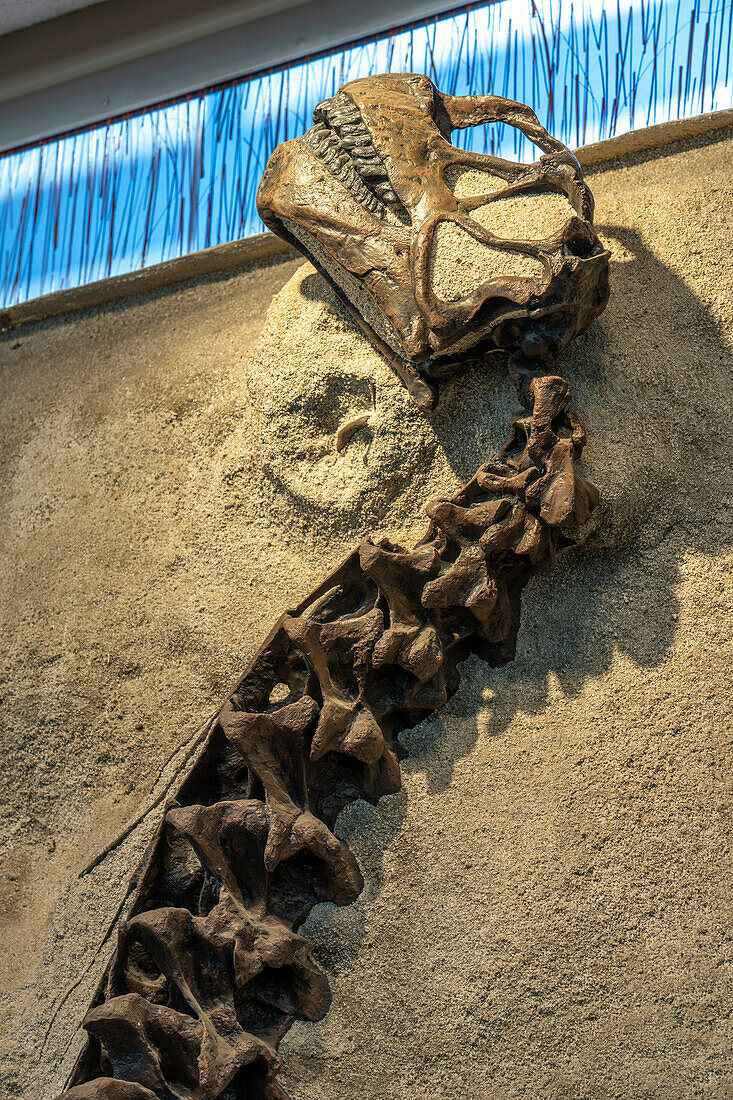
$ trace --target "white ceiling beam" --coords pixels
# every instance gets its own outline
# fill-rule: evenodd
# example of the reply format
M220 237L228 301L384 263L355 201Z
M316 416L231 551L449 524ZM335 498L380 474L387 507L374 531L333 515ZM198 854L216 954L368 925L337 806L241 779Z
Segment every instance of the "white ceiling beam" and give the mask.
M0 37L0 151L7 150L299 58L415 20L429 17L457 6L454 0L273 0L108 0Z

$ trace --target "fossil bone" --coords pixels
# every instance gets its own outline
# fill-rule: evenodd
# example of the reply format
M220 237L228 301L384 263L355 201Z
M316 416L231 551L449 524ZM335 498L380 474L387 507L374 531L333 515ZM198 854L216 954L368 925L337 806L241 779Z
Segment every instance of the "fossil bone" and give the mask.
M303 138L278 148L268 164L258 197L267 224L301 246L330 280L422 405L432 404L435 381L479 349L510 349L509 368L521 405L500 458L486 463L452 499L428 503L428 532L415 549L366 539L302 605L281 617L212 725L203 752L163 816L129 910L119 924L116 950L84 1022L88 1037L63 1096L73 1100L286 1100L278 1082L278 1044L294 1020L320 1020L330 1007L329 986L298 930L317 902L348 905L364 885L353 855L333 831L340 811L360 797L372 802L400 788L401 734L438 708L459 688L459 663L473 652L495 667L514 657L523 587L568 541L570 529L587 520L599 496L575 469L586 439L570 404L570 385L547 370L547 362L602 309L607 298L607 258L592 228L593 201L573 154L548 135L528 108L496 97L442 96L426 77L394 75L352 82L314 110L314 126ZM518 127L546 153L536 165L517 165L456 150L447 140L452 129L503 119ZM494 275L439 297L440 238L458 232L480 248L476 269L494 264ZM337 450L370 419L366 413L339 429ZM501 236L510 214L530 227L512 237Z
M370 418L370 414L363 414L358 417L351 420L339 428L336 434L336 451L339 452L343 450L354 435L369 424Z
M277 1080L277 1044L295 1019L320 1020L331 1003L328 985L298 930L316 902L349 905L364 885L352 853L332 832L340 810L360 797L372 802L399 789L400 734L442 705L459 687L458 664L472 652L497 666L513 658L523 588L530 576L550 564L572 526L587 520L598 494L575 470L586 439L570 406L570 387L559 377L537 377L526 360L515 356L512 367L523 411L514 418L509 440L498 460L486 463L453 499L430 502L427 535L414 550L367 540L297 609L283 615L218 716L203 754L164 815L130 910L119 926L116 952L84 1023L89 1038L73 1072L63 1100L286 1100Z
M489 350L506 349L547 361L587 327L604 307L608 296L608 257L593 228L593 200L574 155L542 127L529 107L495 96L457 97L441 93L426 76L390 74L354 80L314 109L314 126L301 138L279 145L269 160L258 194L258 207L265 224L302 250L328 279L361 326L389 360L420 405L429 409L437 398L437 381ZM458 149L450 143L450 131L500 120L518 128L544 152L535 164L519 164ZM487 254L484 274L445 299L437 293L432 275L442 234L454 229ZM505 203L513 198L526 203L528 213L557 198L554 223L537 226L536 234L513 240ZM487 191L470 195L450 185L459 169L487 175Z

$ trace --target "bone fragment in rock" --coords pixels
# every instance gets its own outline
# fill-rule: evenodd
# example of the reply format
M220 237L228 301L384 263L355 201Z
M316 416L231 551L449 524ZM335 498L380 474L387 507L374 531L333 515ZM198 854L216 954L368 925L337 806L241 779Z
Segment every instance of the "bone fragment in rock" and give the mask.
M336 451L341 452L356 433L369 424L370 418L370 414L366 413L352 419L339 427L336 436Z

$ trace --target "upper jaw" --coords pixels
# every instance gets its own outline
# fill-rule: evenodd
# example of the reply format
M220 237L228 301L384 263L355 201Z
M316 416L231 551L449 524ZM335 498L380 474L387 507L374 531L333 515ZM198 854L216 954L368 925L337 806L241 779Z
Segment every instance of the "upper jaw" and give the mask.
M343 89L335 96L318 104L313 113L314 125L305 135L305 139L330 170L373 215L386 220L390 207L396 213L405 211L390 181L387 166L376 148L369 130L356 103Z

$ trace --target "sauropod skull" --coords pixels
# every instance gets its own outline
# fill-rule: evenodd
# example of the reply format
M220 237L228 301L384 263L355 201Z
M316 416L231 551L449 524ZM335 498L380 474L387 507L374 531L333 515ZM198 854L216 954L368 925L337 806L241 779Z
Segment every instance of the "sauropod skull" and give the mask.
M608 299L608 257L593 228L593 199L574 154L547 133L529 107L495 96L454 96L441 93L426 76L413 74L390 74L351 81L313 110L314 126L300 138L280 144L269 159L258 193L258 209L267 226L303 251L328 280L364 330L398 371L418 403L430 408L437 396L433 383L492 349L521 350L529 360L550 359L602 311ZM545 153L529 166L459 149L449 141L452 130L499 121L515 126Z

